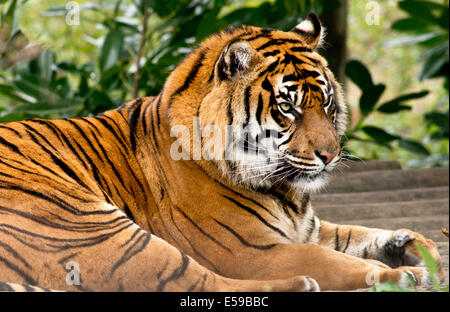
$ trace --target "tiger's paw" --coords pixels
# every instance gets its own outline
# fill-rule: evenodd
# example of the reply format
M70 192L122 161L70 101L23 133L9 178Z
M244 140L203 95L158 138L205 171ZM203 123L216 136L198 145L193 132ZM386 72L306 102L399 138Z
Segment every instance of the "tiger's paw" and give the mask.
M429 270L425 267L416 267L402 266L397 268L388 270L385 271L381 279L381 282L385 282L390 281L395 283L402 287L419 286L432 286L433 284Z
M320 287L316 280L308 276L299 276L282 281L282 285L278 285L276 282L271 285L266 285L265 291L282 291L305 292L320 292Z
M424 267L425 265L415 243L417 242L428 250L436 262L439 271L438 274L438 278L442 281L445 277L441 262L440 255L436 245L432 240L426 238L422 235L406 229L401 229L394 232L383 248L383 252L382 261L391 267L396 268L401 266L416 267Z
M314 279L307 276L305 276L304 279L305 286L303 290L301 291L310 292L319 292L320 290L320 288L318 282Z

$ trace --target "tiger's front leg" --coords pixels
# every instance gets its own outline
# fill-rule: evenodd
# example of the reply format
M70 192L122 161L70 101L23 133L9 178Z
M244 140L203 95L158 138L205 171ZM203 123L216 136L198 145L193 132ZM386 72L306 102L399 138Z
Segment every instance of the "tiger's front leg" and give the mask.
M401 229L394 231L350 225L339 225L330 223L325 221L321 221L321 228L319 244L333 249L340 252L365 259L371 259L379 261L388 266L394 268L401 266L406 266L423 267L425 265L415 244L418 243L425 247L435 259L439 269L438 278L443 282L445 275L439 253L436 245L431 239L427 239L421 234L405 229Z
M262 250L249 247L241 250L236 259L229 260L223 264L223 269L227 271L226 275L235 278L267 279L280 278L286 278L290 276L301 275L309 276L317 281L321 290L351 290L370 287L383 282L392 282L402 286L409 286L409 278L416 281L418 285L431 285L427 268L419 267L402 266L395 268L391 268L376 261L365 259L342 253L320 245L310 243L306 244L297 243L295 244L276 244ZM246 266L238 266L239 263L246 263Z

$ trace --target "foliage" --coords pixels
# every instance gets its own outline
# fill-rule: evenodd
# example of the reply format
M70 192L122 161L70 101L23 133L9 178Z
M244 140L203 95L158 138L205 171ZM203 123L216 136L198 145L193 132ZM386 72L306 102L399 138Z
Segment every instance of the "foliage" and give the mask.
M416 247L418 250L425 265L428 269L433 283L434 290L438 292L449 292L449 285L441 286L436 276L438 272L438 267L436 262L432 256L425 247L418 243L415 243ZM390 282L382 283L374 286L370 289L374 292L408 292L417 291L416 286L413 280L408 276L409 281L413 290L406 288L400 286L394 283Z
M410 110L412 106L406 105L406 102L424 97L428 94L428 91L421 91L402 95L383 103L379 103L382 95L386 88L386 84L375 84L369 71L362 63L356 60L351 60L346 65L346 74L360 89L362 93L359 102L360 117L355 126L348 131L343 141L344 146L347 140L356 140L375 144L391 148L394 141L400 147L415 153L423 155L429 155L429 152L424 145L417 141L402 137L401 135L389 133L378 127L366 124L366 120L369 115L375 112L386 114L393 114L405 110ZM365 133L365 138L360 135Z
M423 47L425 51L422 56L421 62L423 62L422 69L418 78L420 80L440 78L443 79L443 87L445 91L441 98L432 110L424 115L424 121L427 125L429 130L429 134L424 141L446 141L448 145L449 135L449 78L448 74L449 66L449 5L447 0L441 3L430 1L423 1L405 0L398 3L399 8L404 11L407 15L406 17L397 21L392 25L392 29L401 32L411 33L410 36L394 40L388 43L386 47L399 46L405 46L414 44L418 44ZM448 164L448 150L447 153L442 155L435 155L422 158L413 161L412 166L422 166L426 164Z
M0 121L11 121L34 117L53 118L79 116L99 113L117 106L140 95L154 95L160 92L169 73L195 46L208 36L230 25L247 24L284 29L289 29L296 25L309 11L314 11L318 14L322 13L324 0L302 0L295 2L281 0L269 1L259 0L256 6L247 6L225 0L205 1L172 0L168 1L140 0L130 4L124 4L119 0L113 5L103 5L87 2L79 7L81 14L91 11L99 12L98 20L94 21L95 26L106 28L105 36L94 41L99 43L97 60L78 65L74 62L58 62L57 55L49 50L44 51L37 59L19 62L4 62L4 55L0 55L3 61L0 65L4 70L0 77L0 95L10 99L12 104L0 109ZM14 42L15 38L23 35L17 27L17 10L24 1L19 4L17 0L2 1L6 18L1 18L6 29L14 24L14 29L8 32L5 41ZM65 5L51 7L41 14L45 16L63 17L70 13ZM327 1L327 8L337 7L337 1ZM24 47L18 46L7 50L16 52Z

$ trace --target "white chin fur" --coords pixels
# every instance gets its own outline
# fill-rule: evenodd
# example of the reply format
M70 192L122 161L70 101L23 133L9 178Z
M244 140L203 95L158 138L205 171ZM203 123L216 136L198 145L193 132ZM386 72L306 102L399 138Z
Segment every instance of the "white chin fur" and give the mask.
M327 182L328 182L328 177L329 175L323 172L320 176L313 179L312 180L305 178L300 179L293 184L293 188L299 189L306 192L315 193L320 191L325 187Z
M266 189L272 187L275 183L277 184L282 182L282 176L276 174L275 165L271 168L268 166L262 170L246 170L244 166L240 167L238 170L238 174L231 175L234 182L240 184L248 186L255 189ZM325 187L330 175L327 172L323 171L320 175L311 179L309 178L300 178L290 183L292 188L301 192L315 193L321 191Z

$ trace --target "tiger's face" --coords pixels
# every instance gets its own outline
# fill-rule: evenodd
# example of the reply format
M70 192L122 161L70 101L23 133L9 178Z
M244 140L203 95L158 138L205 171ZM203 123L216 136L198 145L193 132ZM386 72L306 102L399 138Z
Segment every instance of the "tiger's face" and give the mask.
M201 115L207 124L232 125L232 135L226 135L225 162L217 162L226 176L232 179L234 183L240 183L255 188L269 188L279 183L287 183L293 188L298 188L308 191L315 190L324 185L330 173L341 159L340 137L345 131L345 107L340 85L336 82L325 61L316 51L320 43L322 34L320 23L315 15L311 16L290 32L254 28L237 36L226 45L216 62L214 70L215 82L213 89L203 100ZM230 150L232 155L226 155Z

